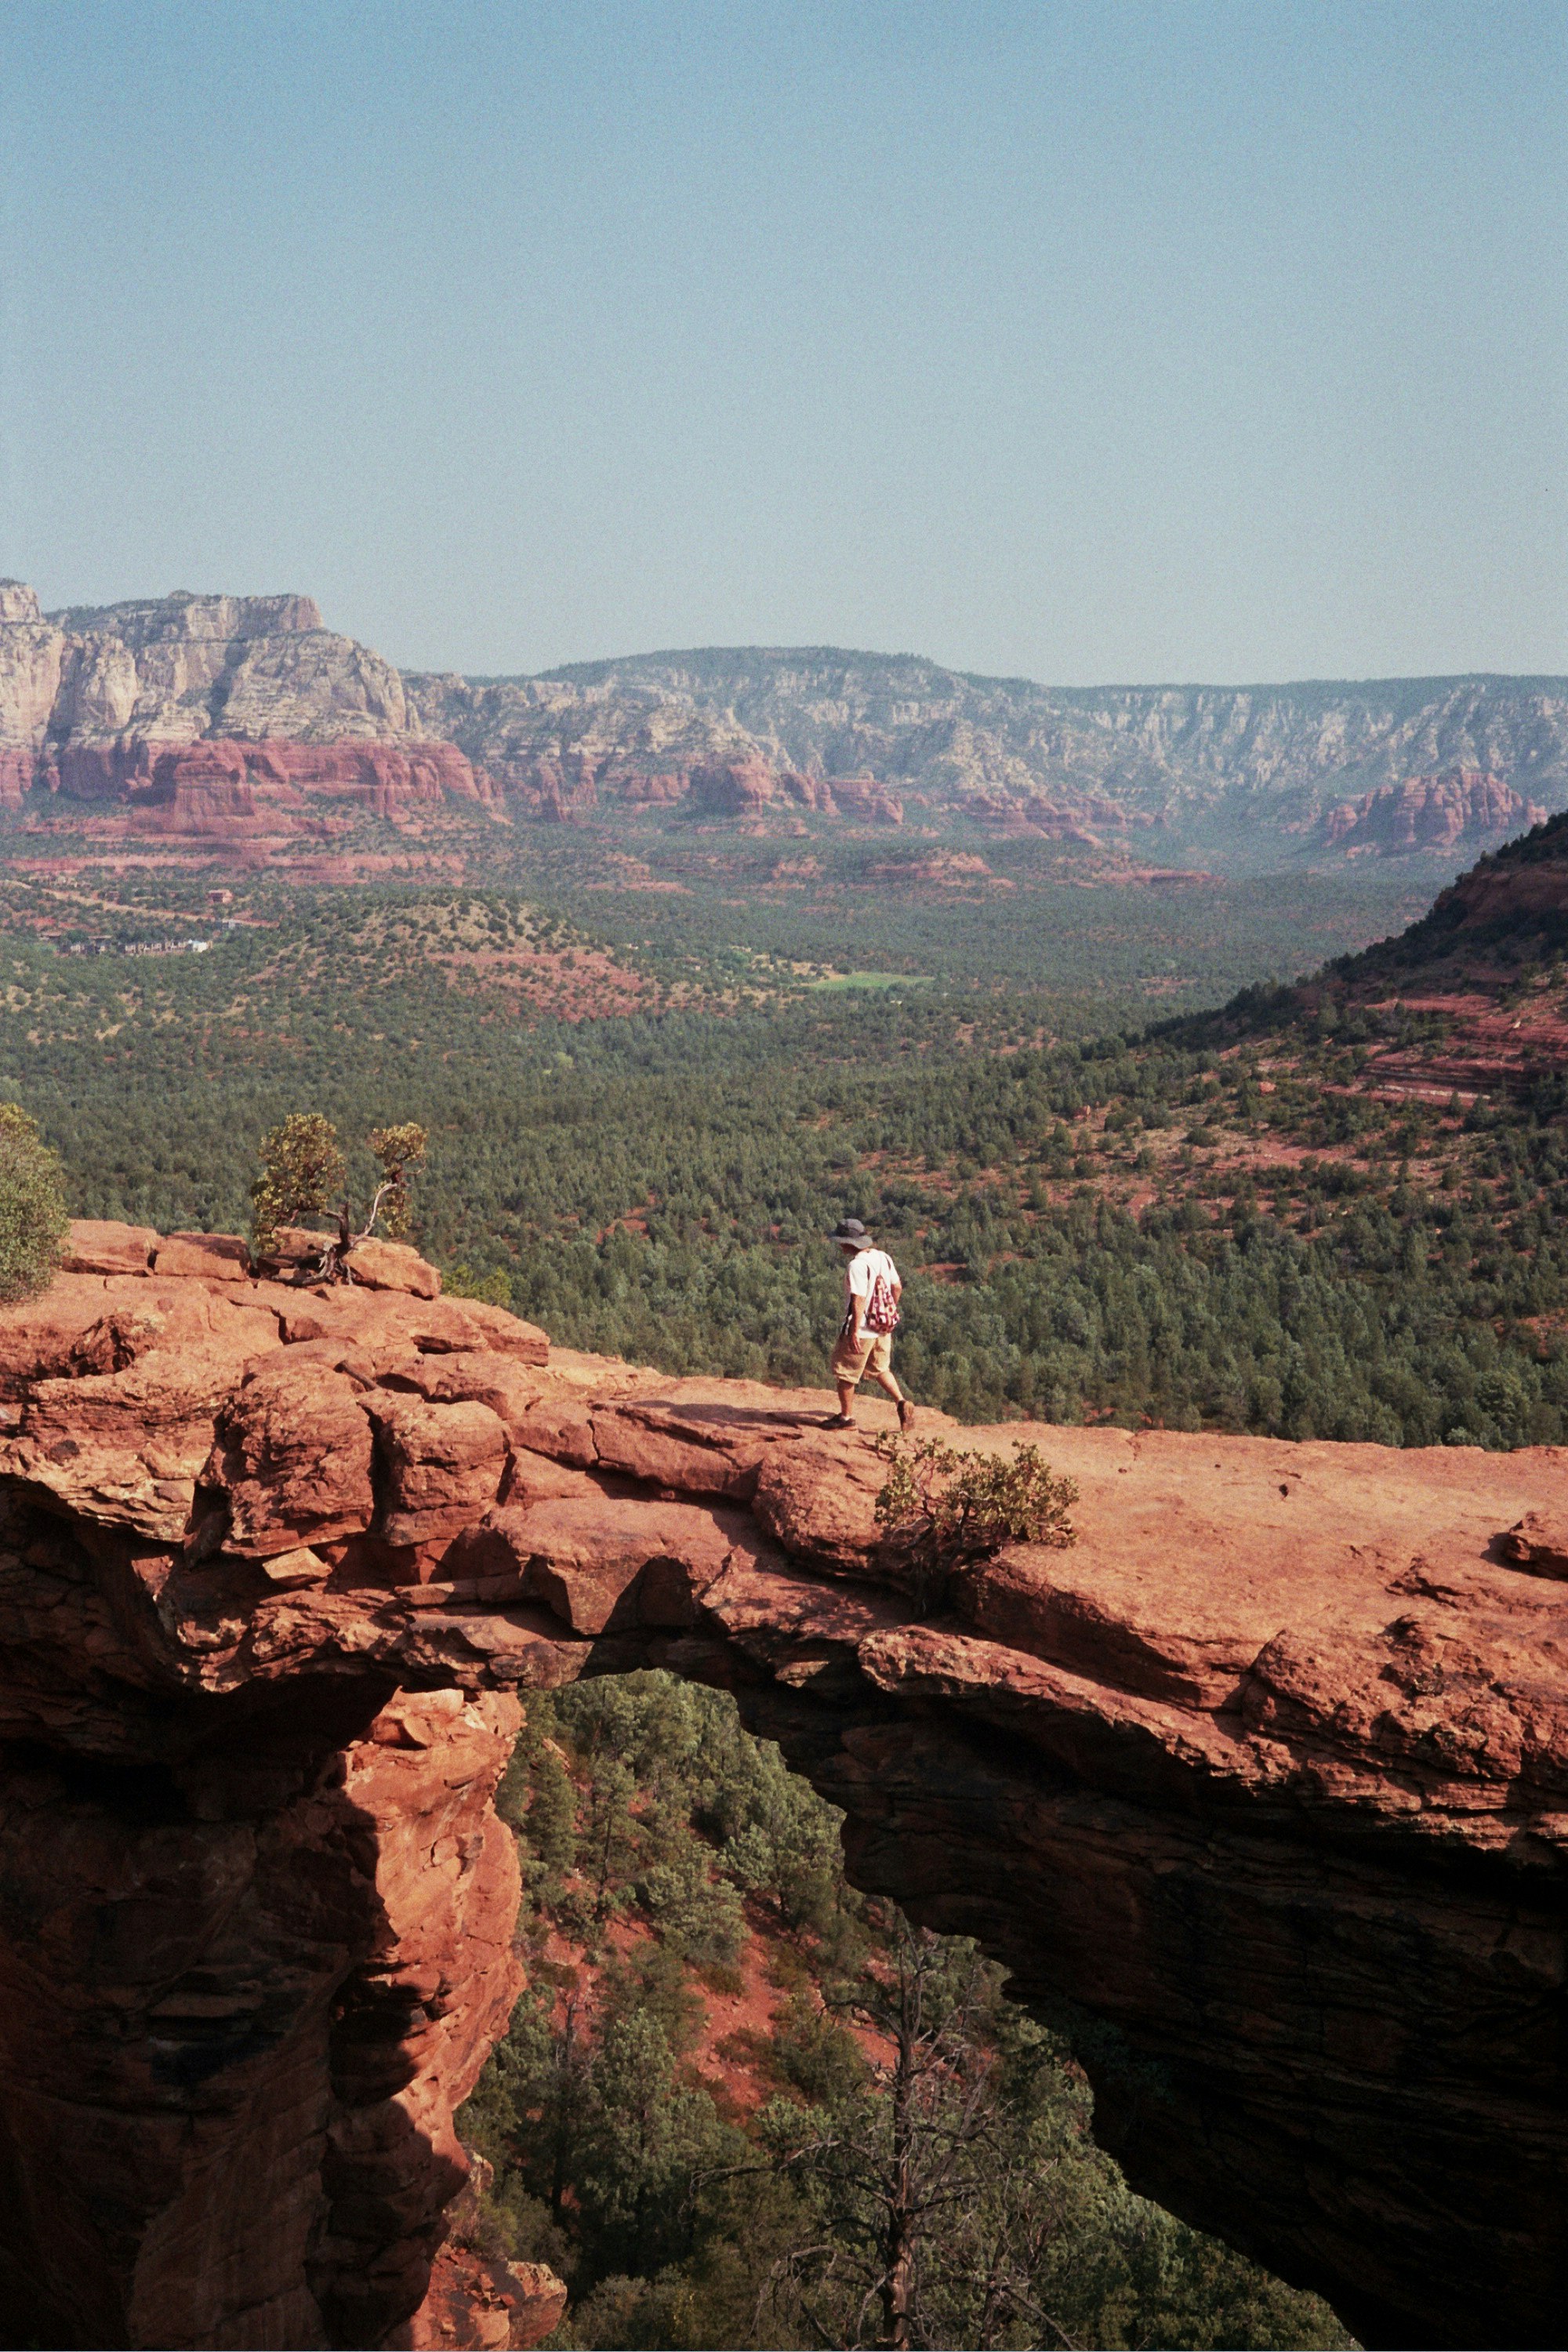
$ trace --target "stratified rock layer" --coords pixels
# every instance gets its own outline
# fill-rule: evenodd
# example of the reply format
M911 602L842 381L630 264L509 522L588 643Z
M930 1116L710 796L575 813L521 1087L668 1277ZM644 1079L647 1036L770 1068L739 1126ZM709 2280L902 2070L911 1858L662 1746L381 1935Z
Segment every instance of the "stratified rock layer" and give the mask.
M16 808L35 787L91 807L123 813L122 830L169 841L234 845L330 834L333 821L321 809L359 810L395 824L450 800L496 809L499 799L485 772L423 726L395 668L369 649L326 629L312 600L301 597L180 596L44 616L31 590L0 583L0 807Z
M260 2347L532 2341L559 2305L540 2279L503 2287L440 2240L466 2166L451 2122L516 1994L514 1857L489 1804L525 1689L651 1663L721 1685L846 1813L850 1874L935 1927L978 1936L1027 1999L1068 2020L1098 2092L1100 2128L1141 2188L1329 2297L1369 2341L1541 2345L1557 2341L1563 2251L1563 1851L1568 1822L1568 1456L1551 1449L1503 1456L1058 1429L966 1432L985 1453L1033 1436L1081 1486L1075 1549L1012 1548L920 1611L873 1519L882 1465L862 1440L821 1429L822 1399L550 1353L543 1336L490 1307L444 1298L407 1253L379 1265L380 1287L324 1292L249 1276L238 1251L99 1224L76 1229L68 1272L43 1301L0 1313L0 1468L9 1496L0 1561L1 2294L9 2344Z
M1446 851L1461 843L1499 841L1546 821L1547 808L1527 799L1495 774L1464 768L1444 775L1414 777L1401 783L1385 785L1330 811L1321 821L1318 835L1325 846L1347 849L1357 855L1402 856L1423 850Z
M1349 796L1458 771L1494 772L1531 801L1560 806L1568 772L1568 698L1563 680L1480 677L1313 686L1066 688L958 674L925 658L814 647L727 647L579 664L545 676L494 680L410 674L404 684L428 728L450 738L525 803L557 816L624 802L669 801L749 814L773 791L815 807L889 822L891 808L917 822L932 810L1048 839L1094 839L1156 823L1173 838L1210 841L1215 823L1287 838L1312 835L1326 810ZM1467 804L1457 839L1489 838L1495 810Z
M89 827L94 843L151 835L174 856L277 845L341 824L356 802L401 824L443 798L559 821L675 808L700 823L788 830L807 812L867 826L959 820L1053 841L1126 842L1156 824L1164 841L1213 848L1217 832L1353 853L1482 845L1568 796L1568 680L1485 677L1310 686L1064 688L955 673L928 660L822 648L718 648L589 664L531 678L401 673L373 650L327 628L310 598L185 594L43 614L32 589L0 580L0 811L39 791L64 794L48 820L32 802L34 825Z

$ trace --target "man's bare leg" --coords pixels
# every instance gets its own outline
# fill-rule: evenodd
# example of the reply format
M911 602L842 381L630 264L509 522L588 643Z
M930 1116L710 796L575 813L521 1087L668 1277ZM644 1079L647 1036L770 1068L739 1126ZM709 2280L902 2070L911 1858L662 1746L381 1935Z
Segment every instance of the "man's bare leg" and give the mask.
M870 1375L883 1391L898 1406L900 1431L906 1431L913 1425L913 1407L904 1395L896 1379L889 1370L873 1371Z
M888 1370L870 1370L864 1377L869 1377L898 1406L900 1429L907 1431L913 1423L913 1409L891 1371ZM836 1382L840 1420L852 1424L856 1418L854 1408L858 1383L839 1378Z

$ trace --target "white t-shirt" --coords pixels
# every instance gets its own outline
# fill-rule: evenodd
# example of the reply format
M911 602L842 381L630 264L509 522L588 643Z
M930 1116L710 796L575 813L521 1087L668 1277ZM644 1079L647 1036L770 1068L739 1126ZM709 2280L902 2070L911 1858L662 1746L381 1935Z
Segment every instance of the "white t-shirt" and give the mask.
M845 1264L846 1328L852 1327L855 1299L868 1302L879 1276L884 1278L891 1289L899 1286L900 1278L890 1256L879 1248L868 1247L861 1250Z

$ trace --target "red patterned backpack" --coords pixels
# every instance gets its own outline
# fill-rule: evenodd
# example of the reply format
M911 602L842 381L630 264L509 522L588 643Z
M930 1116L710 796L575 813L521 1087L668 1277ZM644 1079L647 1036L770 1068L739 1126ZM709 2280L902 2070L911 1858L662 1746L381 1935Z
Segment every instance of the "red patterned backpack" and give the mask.
M864 1313L864 1327L875 1334L885 1335L896 1328L901 1319L893 1290L885 1275L879 1273L874 1281Z

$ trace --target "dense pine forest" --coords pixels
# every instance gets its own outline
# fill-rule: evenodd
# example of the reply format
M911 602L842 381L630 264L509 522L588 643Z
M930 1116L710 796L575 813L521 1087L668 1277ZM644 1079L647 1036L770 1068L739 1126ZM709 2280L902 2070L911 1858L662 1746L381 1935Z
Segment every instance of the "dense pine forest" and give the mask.
M1552 1084L1494 1103L1385 1101L1357 1088L1369 1053L1440 1029L1435 1016L1395 1012L1298 1020L1255 993L1226 1021L1190 1014L1084 1034L1086 991L941 981L833 988L762 948L697 954L679 981L563 912L497 895L355 894L289 908L262 894L259 916L195 956L74 955L19 929L6 941L0 1077L65 1157L76 1213L244 1231L258 1139L289 1109L322 1110L353 1139L388 1119L418 1118L433 1139L417 1208L423 1244L458 1284L479 1283L566 1343L687 1370L816 1382L836 1311L836 1271L819 1236L846 1211L875 1225L909 1277L901 1362L915 1396L972 1421L1016 1414L1413 1444L1552 1442L1562 1433L1568 1375L1559 1337L1568 1265L1558 1230L1568 1173ZM118 920L145 938L150 913L128 902ZM606 997L628 1009L581 1018Z
M521 1922L531 1982L459 2126L493 2169L469 2234L482 2251L547 2261L571 2284L574 2302L552 2346L655 2347L819 2345L1329 2347L1350 2343L1328 2309L1132 2194L1091 2137L1089 2090L1062 2042L1005 2001L1000 1976L965 1942L915 1933L892 1908L857 1896L839 1867L837 1815L785 1769L775 1747L745 1735L728 1696L642 1674L535 1696L499 1801L518 1834L527 1891Z
M1 880L0 1085L61 1155L72 1213L245 1233L262 1137L293 1110L331 1118L368 1196L372 1129L413 1119L430 1131L414 1230L453 1288L508 1302L562 1342L667 1367L821 1385L840 1296L826 1230L847 1212L870 1223L906 1275L899 1369L915 1397L972 1422L1010 1417L1500 1448L1562 1439L1568 1408L1568 1159L1562 1082L1548 1066L1494 1089L1379 1084L1383 1066L1442 1064L1452 1014L1418 996L1422 944L1384 951L1413 1001L1357 988L1346 954L1418 911L1388 882L1082 889L1003 851L957 899L868 877L868 849L842 847L780 891L773 854L664 850L666 872L592 877L569 841L534 851L531 886L300 892L261 874L215 900L196 879L119 874L79 887ZM468 2227L480 2251L551 2262L572 2287L558 2346L1333 2346L1349 2342L1331 2312L1133 2195L1092 2138L1089 2094L1065 2042L1006 2003L998 1974L969 1946L921 1935L845 1883L835 1814L742 1728L729 1699L647 1675L534 1698L500 1801L523 1855L529 1988L461 2123L491 2170ZM1513 950L1501 1001L1552 1012L1564 990L1559 943ZM1279 985L1304 961L1331 966L1314 989Z

